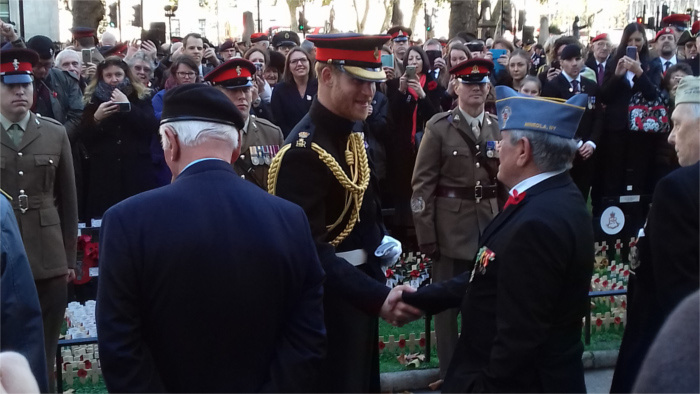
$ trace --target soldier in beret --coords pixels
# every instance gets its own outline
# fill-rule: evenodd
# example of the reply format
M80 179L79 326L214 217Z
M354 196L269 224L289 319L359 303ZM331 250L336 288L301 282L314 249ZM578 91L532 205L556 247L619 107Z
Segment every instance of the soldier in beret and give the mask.
M505 190L497 184L498 160L496 146L501 137L496 117L484 111L485 100L490 90L489 76L494 64L488 59L471 59L454 66L449 73L455 76L458 107L453 110L435 115L427 124L425 135L419 149L413 173L411 207L417 236L421 251L433 259L433 283L446 281L472 269L480 234L499 211L498 192L505 196ZM440 378L444 378L457 342L458 334L457 319L458 309L454 309L435 315L435 326L440 366Z
M592 221L584 200L567 172L578 148L574 136L587 101L586 94L575 95L565 103L521 95L508 87L496 86L499 125L502 136L499 148L498 180L511 190L504 209L484 230L474 257L475 265L472 273L464 273L447 282L435 283L412 293L402 293L404 301L430 313L461 305L462 331L444 381L441 392L586 392L582 362L583 345L581 341L582 319L590 308L588 296L594 255Z
M242 178L250 181L262 189L267 191L267 174L272 160L283 144L284 140L281 129L266 119L256 117L251 113L253 105L263 105L258 95L257 89L253 83L253 77L257 71L255 65L247 60L238 58L226 62L215 69L206 76L205 80L224 93L238 109L244 118L245 125L241 130L241 153L238 159L233 164L234 169Z
M270 44L269 37L264 33L255 33L251 34L250 39L252 47L255 47L259 48L263 50L267 50L268 49Z
M219 53L224 62L232 59L236 57L237 49L234 41L230 40L227 40L219 46Z
M55 390L54 362L58 340L67 302L67 283L75 278L78 214L73 162L69 140L64 126L56 120L33 113L30 109L34 100L33 69L39 60L37 53L26 49L8 49L0 52L1 63L0 67L0 131L2 166L0 185L13 199L12 205L17 219L39 297L42 314L47 370L50 390Z
M97 322L101 366L107 389L111 392L307 392L313 389L325 348L322 296L324 274L315 252L307 221L300 207L275 197L239 178L230 164L240 154L239 131L246 125L243 116L223 92L205 84L186 84L171 89L165 95L160 131L167 163L175 177L171 184L127 199L111 207L102 219L100 252L100 283L97 300Z
M328 349L322 372L322 381L316 389L320 392L379 392L378 347L378 315L397 326L418 317L419 310L395 301L410 287L399 286L391 290L386 286L382 266L392 265L402 252L400 243L387 235L383 224L376 180L369 166L363 134L353 131L356 122L365 120L375 92L375 83L386 79L380 60L381 48L390 36L369 36L348 33L307 36L317 48L318 93L308 113L293 129L270 167L268 191L304 208L316 243L316 249L326 274L324 293L325 322L328 334Z

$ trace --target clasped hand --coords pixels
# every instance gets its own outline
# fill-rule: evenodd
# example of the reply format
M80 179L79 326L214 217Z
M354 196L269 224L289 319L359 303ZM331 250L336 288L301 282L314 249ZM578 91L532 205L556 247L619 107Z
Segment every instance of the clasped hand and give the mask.
M388 295L383 304L380 311L380 316L386 321L394 326L400 327L407 323L416 320L422 316L423 312L418 309L403 302L402 299L403 292L415 292L416 290L407 285L401 285L393 288Z

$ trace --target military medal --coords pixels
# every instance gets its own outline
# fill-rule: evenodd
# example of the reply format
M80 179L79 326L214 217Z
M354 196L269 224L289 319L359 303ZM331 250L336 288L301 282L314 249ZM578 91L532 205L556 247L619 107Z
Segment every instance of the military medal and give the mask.
M251 161L253 165L259 165L260 163L257 150L255 146L251 146L250 149L250 153Z
M496 141L487 141L486 146L486 155L488 158L492 158L496 157Z
M588 101L588 108L592 110L594 108L595 104L595 96L589 96Z
M269 146L264 146L263 149L264 161L266 165L270 165L272 157L271 158L270 146L268 145Z
M483 245L477 253L475 261L475 266L471 276L470 283L474 277L476 273L483 275L486 273L486 269L490 262L494 262L496 254L487 247Z

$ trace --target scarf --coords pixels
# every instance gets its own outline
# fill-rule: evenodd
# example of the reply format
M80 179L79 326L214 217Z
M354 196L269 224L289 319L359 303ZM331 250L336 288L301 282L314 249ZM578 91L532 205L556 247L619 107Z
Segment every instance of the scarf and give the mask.
M114 90L114 89L118 89L128 97L134 92L133 87L129 78L125 77L123 81L119 83L116 87L114 87L101 80L98 83L93 94L93 98L95 98L100 102L106 102L111 100L111 96Z
M416 102L416 106L414 108L412 116L412 126L411 143L415 146L416 125L417 119L417 108L418 106ZM410 95L417 101L418 99L418 95L416 91L412 88L408 86L407 90ZM426 75L421 73L419 81L421 87L425 89Z

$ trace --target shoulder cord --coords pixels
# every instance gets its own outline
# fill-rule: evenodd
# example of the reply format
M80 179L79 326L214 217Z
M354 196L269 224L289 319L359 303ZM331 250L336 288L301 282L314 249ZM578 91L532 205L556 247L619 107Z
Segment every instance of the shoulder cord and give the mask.
M319 158L331 171L340 184L346 191L346 198L344 210L333 225L327 226L327 231L331 231L340 224L352 205L352 212L349 220L342 232L329 243L335 246L339 245L350 233L359 219L359 214L365 192L368 186L370 177L370 171L363 138L360 133L351 133L348 139L345 155L345 159L350 169L350 179L335 158L314 142L310 147L318 154ZM292 145L288 143L280 150L271 163L268 174L268 193L275 195L277 179L282 158Z

